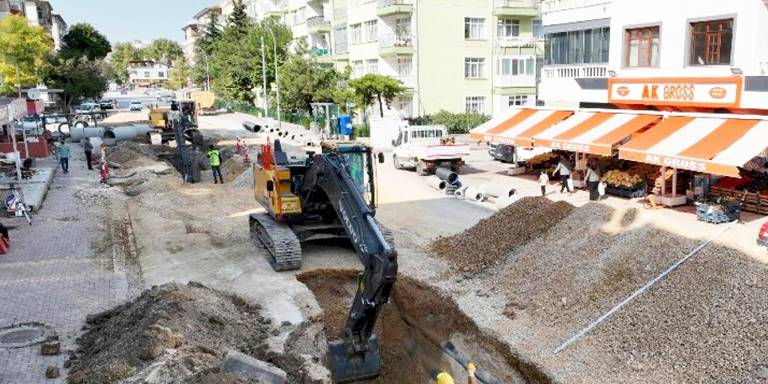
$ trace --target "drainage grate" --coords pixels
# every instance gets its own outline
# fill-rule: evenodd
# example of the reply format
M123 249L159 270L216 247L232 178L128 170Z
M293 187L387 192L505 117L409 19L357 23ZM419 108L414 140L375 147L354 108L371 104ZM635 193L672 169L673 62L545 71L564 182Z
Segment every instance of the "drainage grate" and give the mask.
M53 335L53 332L49 328L42 324L20 324L5 328L0 329L0 348L16 348L28 346L43 342L49 337Z

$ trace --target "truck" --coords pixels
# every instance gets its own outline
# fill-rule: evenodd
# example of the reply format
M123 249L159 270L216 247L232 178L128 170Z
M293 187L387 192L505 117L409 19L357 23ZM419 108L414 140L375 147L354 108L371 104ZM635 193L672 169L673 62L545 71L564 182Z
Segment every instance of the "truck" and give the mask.
M433 174L438 167L448 168L455 173L459 173L460 169L464 164L464 158L470 155L469 144L456 144L453 138L448 137L446 127L441 125L435 126L404 126L400 128L397 138L392 141L393 151L393 164L396 169L415 169L418 175L426 175Z

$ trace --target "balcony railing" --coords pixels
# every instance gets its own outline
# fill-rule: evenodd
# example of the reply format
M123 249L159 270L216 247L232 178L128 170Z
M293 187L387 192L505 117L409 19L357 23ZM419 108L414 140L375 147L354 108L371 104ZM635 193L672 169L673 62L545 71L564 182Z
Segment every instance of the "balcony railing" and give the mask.
M542 3L542 12L544 13L561 11L570 9L583 8L607 4L611 4L612 0L544 0Z
M415 79L412 75L410 76L402 76L399 75L394 77L399 80L403 85L405 87L410 88L414 88L415 86Z
M403 47L413 47L414 39L413 35L405 34L391 34L387 35L383 35L378 38L380 48Z
M334 10L334 20L338 20L345 19L347 16L347 8L337 8L335 9Z
M378 0L378 7L384 7L396 5L411 5L413 4L413 0Z
M543 40L541 39L530 37L514 37L510 36L508 37L502 36L497 37L497 42L500 47L535 47L537 43L542 42L543 44Z
M330 21L326 19L322 16L314 16L307 19L307 27L310 28L317 27L326 24L330 25Z
M510 75L505 76L501 75L494 78L494 86L499 87L536 87L536 79L535 75L518 75L514 76Z
M322 57L329 56L330 54L330 50L331 49L327 48L313 47L315 48L310 49L310 55L314 56L315 57Z
M583 66L555 66L543 67L542 72L543 78L602 78L607 77L608 73L607 66L599 65L587 65Z
M498 8L538 8L538 0L495 0L495 6Z

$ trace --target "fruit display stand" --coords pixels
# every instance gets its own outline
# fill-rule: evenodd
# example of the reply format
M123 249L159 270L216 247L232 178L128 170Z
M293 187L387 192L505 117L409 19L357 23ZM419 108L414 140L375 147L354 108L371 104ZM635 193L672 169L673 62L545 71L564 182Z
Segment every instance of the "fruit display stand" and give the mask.
M710 189L710 196L717 197L727 198L742 202L741 210L768 216L768 196L759 193L739 190L732 188L713 186Z

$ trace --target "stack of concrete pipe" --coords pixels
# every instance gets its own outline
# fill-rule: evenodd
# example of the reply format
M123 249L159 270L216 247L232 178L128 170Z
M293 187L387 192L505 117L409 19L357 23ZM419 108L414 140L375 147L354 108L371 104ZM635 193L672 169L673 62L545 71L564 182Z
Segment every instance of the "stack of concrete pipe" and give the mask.
M430 179L430 184L433 188L445 193L447 195L451 196L455 195L456 191L462 187L461 183L457 174L446 168L437 168L435 175Z
M75 143L82 141L84 139L88 139L96 137L102 139L102 142L108 145L114 145L118 142L123 141L128 141L138 137L143 137L153 130L149 125L140 124L115 127L95 127L76 125L70 128L68 133L71 141Z

